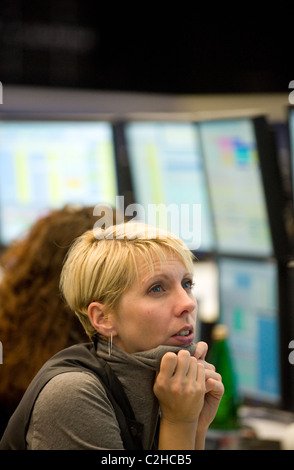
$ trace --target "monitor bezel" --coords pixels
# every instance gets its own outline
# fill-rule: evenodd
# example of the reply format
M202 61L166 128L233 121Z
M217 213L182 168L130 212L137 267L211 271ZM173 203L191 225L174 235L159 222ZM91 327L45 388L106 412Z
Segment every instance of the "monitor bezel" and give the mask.
M260 160L261 173L263 182L265 198L267 207L269 223L271 231L274 251L274 255L279 262L287 262L292 258L294 253L293 248L293 243L291 243L289 235L287 231L287 224L286 220L287 214L287 202L284 196L283 185L279 170L278 157L275 151L275 147L268 124L264 116L253 118L253 120Z

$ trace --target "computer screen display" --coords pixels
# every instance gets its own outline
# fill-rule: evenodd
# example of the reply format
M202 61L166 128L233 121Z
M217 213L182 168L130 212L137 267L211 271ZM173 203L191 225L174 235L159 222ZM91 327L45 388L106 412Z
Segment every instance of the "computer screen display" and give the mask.
M2 120L0 124L0 237L2 245L7 245L14 239L24 234L37 218L44 215L51 209L59 208L66 204L83 205L109 204L114 205L117 191L116 168L111 124L105 122L83 121L56 121Z
M183 122L130 122L125 125L125 133L135 202L142 207L141 216L147 222L170 230L184 240L191 250L200 251L213 251L215 247L214 232L206 179L199 142L198 129L193 123Z
M199 123L200 134L215 224L218 251L222 254L230 254L262 256L270 256L273 252L273 247L262 178L259 160L259 153L253 123L250 119L230 119L226 120L207 121Z
M268 403L278 407L281 397L281 385L279 333L280 326L279 315L278 271L275 261L267 261L247 260L228 258L219 258L219 281L220 321L228 326L229 332L229 345L234 367L240 398L248 399L253 402Z

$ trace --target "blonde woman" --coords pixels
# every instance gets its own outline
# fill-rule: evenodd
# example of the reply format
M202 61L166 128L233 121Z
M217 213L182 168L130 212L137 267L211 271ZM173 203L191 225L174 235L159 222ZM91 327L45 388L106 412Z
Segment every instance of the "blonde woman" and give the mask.
M204 343L194 344L197 305L192 293L193 260L190 252L181 240L168 232L145 225L130 222L102 230L88 231L76 240L69 252L61 274L61 290L70 308L76 313L92 342L66 349L47 363L33 381L8 426L0 445L1 449L150 449L203 449L207 430L215 415L223 393L221 377L204 360L207 348Z

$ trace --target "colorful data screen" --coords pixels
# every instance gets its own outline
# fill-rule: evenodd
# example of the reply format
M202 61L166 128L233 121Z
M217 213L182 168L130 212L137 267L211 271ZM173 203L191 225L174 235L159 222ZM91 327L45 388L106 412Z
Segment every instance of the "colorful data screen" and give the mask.
M125 125L125 133L128 151L129 161L135 200L140 206L140 217L148 223L170 230L184 240L191 250L200 251L213 251L215 245L211 211L209 202L207 186L202 157L199 144L198 128L192 123L142 122L133 122Z
M229 345L235 370L240 397L247 398L257 402L270 403L278 406L281 397L279 327L278 273L276 263L271 261L261 261L221 258L219 262L220 306L220 314L221 322L226 324L229 329Z
M259 150L257 146L253 122L249 119L237 119L233 120L208 121L199 123L200 133L214 218L218 252L222 254L231 254L261 256L269 256L273 254L273 248L271 234L259 161Z
M117 192L117 186L113 139L111 125L105 122L49 121L5 121L0 123L0 235L2 245L7 245L14 239L22 236L31 225L41 216L46 214L50 209L59 208L66 204L81 205L94 205L104 203L114 205Z

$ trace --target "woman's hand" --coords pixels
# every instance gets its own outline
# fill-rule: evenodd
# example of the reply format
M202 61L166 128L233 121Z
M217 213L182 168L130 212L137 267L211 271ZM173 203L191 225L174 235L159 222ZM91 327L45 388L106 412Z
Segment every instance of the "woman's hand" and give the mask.
M222 383L222 377L215 370L214 365L207 363L205 359L208 349L207 344L203 342L199 342L196 346L196 350L194 355L198 360L198 364L202 364L205 369L205 395L203 407L199 417L198 424L198 432L206 432L209 426L213 420L215 416L224 392L224 387Z
M160 369L155 381L153 390L159 402L162 415L160 424L159 443L159 449L176 449L180 450L203 449L205 444L205 438L207 430L215 416L224 391L221 377L215 370L214 366L205 361L208 348L206 343L199 341L193 357L187 350L180 350L177 355L171 352L166 353L162 359Z
M164 355L161 362L160 370L155 381L153 390L159 402L162 415L160 423L159 444L159 449L169 450L167 449L189 450L194 449L198 421L199 415L204 405L204 398L206 389L205 384L205 369L203 364L198 364L197 359L185 350L180 350L177 355L175 353L169 352Z
M154 388L154 392L159 401L160 406L163 417L172 422L180 421L193 422L197 420L203 406L205 390L205 370L203 364L198 364L196 358L190 355L188 351L184 350L180 350L178 354L169 352L164 355L161 362L160 370L155 381Z
M221 400L224 393L224 387L222 381L222 377L215 370L214 366L204 361L205 373L205 391L204 404L198 420L198 431L206 432L209 426L212 422L216 414Z

